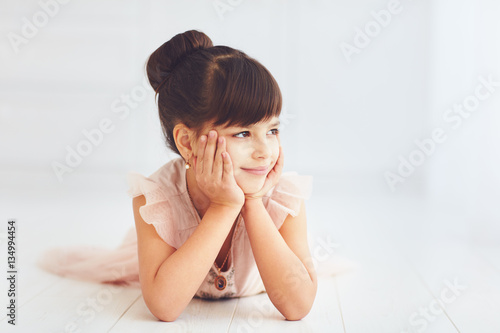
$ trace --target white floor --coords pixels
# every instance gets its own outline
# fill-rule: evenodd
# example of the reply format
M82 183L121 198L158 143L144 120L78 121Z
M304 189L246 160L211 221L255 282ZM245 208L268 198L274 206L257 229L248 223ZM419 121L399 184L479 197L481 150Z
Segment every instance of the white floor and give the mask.
M16 326L8 325L5 306L0 314L0 332L245 332L452 332L500 332L500 246L476 241L465 232L458 217L443 209L438 209L416 197L386 196L343 197L315 194L307 204L312 252L321 274L318 294L313 308L307 317L297 322L286 322L274 308L265 294L252 297L222 301L205 301L194 299L175 323L158 322L149 312L138 289L109 286L61 278L40 270L33 264L40 252L49 247L80 244L113 247L117 245L128 228L133 224L130 201L122 191L45 191L1 192L3 209L0 233L5 235L8 218L17 219L17 259L18 269ZM7 280L2 278L0 289L4 306L7 301ZM2 251L6 250L5 237L2 241Z

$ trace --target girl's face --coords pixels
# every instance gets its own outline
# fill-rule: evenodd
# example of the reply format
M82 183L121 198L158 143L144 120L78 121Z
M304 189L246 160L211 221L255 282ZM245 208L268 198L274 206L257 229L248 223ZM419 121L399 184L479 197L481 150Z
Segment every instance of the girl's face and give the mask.
M209 129L213 129L217 131L219 137L224 137L226 141L226 149L230 156L232 161L235 179L237 183L242 189L244 193L248 194L257 192L262 189L268 173L271 171L278 159L280 142L278 129L279 125L279 120L276 116L267 120L245 127L232 126L228 127L219 126L207 129L206 134Z

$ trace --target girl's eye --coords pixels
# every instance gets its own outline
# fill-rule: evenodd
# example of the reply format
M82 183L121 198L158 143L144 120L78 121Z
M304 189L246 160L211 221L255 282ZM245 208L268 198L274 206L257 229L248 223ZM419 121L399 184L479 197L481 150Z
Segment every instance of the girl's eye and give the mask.
M268 134L271 133L272 135L276 135L279 134L279 129L273 129L269 131Z
M250 136L250 132L248 131L245 131L238 133L232 136L239 138L245 138ZM272 129L266 134L275 135L279 134L279 129Z
M251 134L247 131L243 131L245 132L241 132L234 135L232 136L239 138L244 138L249 136Z

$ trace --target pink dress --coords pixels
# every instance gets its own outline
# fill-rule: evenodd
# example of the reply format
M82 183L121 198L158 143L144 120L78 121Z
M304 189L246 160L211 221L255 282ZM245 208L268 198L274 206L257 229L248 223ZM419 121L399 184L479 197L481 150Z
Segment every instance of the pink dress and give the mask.
M179 158L167 163L149 177L145 177L137 173L129 173L128 178L130 188L128 192L130 197L144 195L147 203L139 209L139 213L145 222L154 226L159 236L168 244L176 249L183 245L200 223L200 218L189 197L186 185L186 172L183 159ZM136 234L134 226L127 234L123 242L117 249L109 250L89 248L55 249L46 253L38 262L41 267L58 275L106 283L140 286ZM217 275L217 270L213 264L195 296L202 298L222 298L254 295L265 291L262 281L255 262L243 219L240 215L237 221L239 228L233 236L228 263L228 270L220 273L228 280L225 290L218 290L215 286L214 281ZM296 216L299 212L302 200L308 198L310 194L312 179L308 176L300 176L294 173L283 173L277 185L267 193L263 200L266 208L275 225L279 229L288 215Z

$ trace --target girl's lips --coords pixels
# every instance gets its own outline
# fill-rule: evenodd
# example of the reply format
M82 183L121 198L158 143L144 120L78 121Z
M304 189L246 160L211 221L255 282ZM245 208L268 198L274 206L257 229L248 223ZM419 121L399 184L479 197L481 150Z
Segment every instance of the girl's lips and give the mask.
M266 165L265 167L251 168L240 168L243 170L249 173L256 175L266 175L268 172L268 168Z

